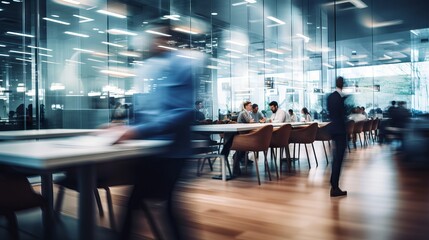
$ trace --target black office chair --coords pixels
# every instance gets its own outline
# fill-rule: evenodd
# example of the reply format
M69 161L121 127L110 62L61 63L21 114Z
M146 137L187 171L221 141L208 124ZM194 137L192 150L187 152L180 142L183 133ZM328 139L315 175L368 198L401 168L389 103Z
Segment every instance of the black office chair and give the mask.
M18 224L17 219L15 213L19 211L34 208L41 208L42 210L46 209L46 203L41 195L34 192L33 189L25 176L13 173L0 172L0 192L3 194L0 198L0 215L6 216L8 223L8 229L11 239L19 239Z

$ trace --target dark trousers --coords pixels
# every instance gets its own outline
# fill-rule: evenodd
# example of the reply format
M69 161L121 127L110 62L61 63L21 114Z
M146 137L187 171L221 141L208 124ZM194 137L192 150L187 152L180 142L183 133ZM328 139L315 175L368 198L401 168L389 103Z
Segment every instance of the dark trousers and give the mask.
M341 169L344 157L347 142L346 138L346 134L335 134L337 135L332 135L332 139L334 142L332 170L330 182L331 182L331 187L335 189L339 188L339 181Z
M154 158L152 159L144 159L139 163L136 164L134 171L134 176L135 182L133 190L131 193L126 212L122 232L120 238L121 240L130 239L131 235L133 219L133 212L143 206L141 201L154 199L164 201L166 201L167 215L163 223L169 225L175 239L181 239L182 237L176 222L175 219L175 214L173 213L172 198L175 185L180 175L184 159L174 158ZM166 226L162 226L163 229Z

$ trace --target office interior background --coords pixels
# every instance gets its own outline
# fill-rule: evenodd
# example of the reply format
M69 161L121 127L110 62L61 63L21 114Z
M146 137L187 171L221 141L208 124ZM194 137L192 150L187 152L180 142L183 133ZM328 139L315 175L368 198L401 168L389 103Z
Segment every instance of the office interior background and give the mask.
M323 120L319 115L326 108L325 95L333 90L336 75L345 77L347 87L343 90L351 95L355 106L364 106L370 113L378 109L385 110L392 100L405 101L414 114L428 112L429 56L429 16L426 12L427 1L421 0L342 0L338 1L318 0L128 0L5 0L0 2L0 114L2 130L40 128L92 128L112 120L112 110L118 102L127 107L128 117L132 123L132 112L141 107L141 97L153 87L148 79L135 79L135 70L145 63L148 54L143 48L146 43L141 34L154 22L168 22L172 27L171 40L168 45L159 47L172 51L179 49L202 52L206 57L203 69L196 70L196 100L203 100L206 117L215 120L241 110L241 103L246 100L259 104L261 110L269 110L268 103L275 100L283 110L292 109L298 113L302 107L307 107L316 119ZM144 91L135 87L143 81L146 87ZM29 120L17 123L20 114ZM184 54L183 59L192 57Z

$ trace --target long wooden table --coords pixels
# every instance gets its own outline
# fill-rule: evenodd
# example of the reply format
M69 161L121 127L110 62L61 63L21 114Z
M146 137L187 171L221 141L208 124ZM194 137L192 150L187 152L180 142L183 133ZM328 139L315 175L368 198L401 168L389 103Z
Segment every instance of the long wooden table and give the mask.
M76 138L63 138L65 139L30 141L20 141L0 143L0 164L6 164L11 166L24 168L29 171L42 175L42 194L49 204L53 203L52 173L64 168L65 167L77 167L80 197L79 198L79 216L78 223L79 239L87 240L94 239L95 220L94 199L93 190L95 186L96 173L95 168L96 164L112 161L124 161L138 156L141 157L154 156L163 152L171 142L159 140L149 140L129 141L119 145L88 146L76 144ZM43 215L44 222L53 224L52 218L53 214L51 205ZM93 136L95 142L97 136Z

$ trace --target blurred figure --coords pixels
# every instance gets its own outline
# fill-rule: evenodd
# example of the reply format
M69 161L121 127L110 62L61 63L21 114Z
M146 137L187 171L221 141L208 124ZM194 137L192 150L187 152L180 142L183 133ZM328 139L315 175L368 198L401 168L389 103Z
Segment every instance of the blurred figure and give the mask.
M272 112L272 114L269 120L269 122L276 123L290 122L290 118L289 116L284 110L280 109L279 110L278 103L275 101L273 101L269 103L270 108Z
M331 185L330 196L332 197L343 196L347 195L347 191L342 191L339 187L339 181L341 169L347 142L346 137L346 127L345 120L346 116L345 114L344 95L342 91L344 85L344 81L343 77L338 77L336 80L336 91L329 95L327 102L327 106L329 115L331 122L329 130L330 130L331 136L334 142L333 157L331 177L330 181Z
M394 116L394 112L396 109L396 101L391 101L391 106L388 108L387 113L388 117L387 115L388 118L392 118L393 114Z
M293 122L297 122L297 118L292 109L289 109L288 112L290 116L290 121Z
M120 239L129 239L132 228L133 210L140 208L142 200L154 198L165 201L167 205L167 222L172 222L174 240L182 237L174 219L172 201L174 187L181 170L183 161L190 153L190 125L194 118L193 101L194 97L193 68L203 62L201 53L181 50L173 51L159 46L167 46L173 42L172 38L173 33L169 27L163 24L151 25L141 35L145 37L142 41L143 45L141 49L151 57L146 59L144 65L138 70L136 81L140 85L136 88L143 92L147 93L145 106L143 110L134 109L135 115L135 125L128 128L124 134L118 139L118 143L130 139L162 139L173 141L164 151L155 158L140 160L133 170L134 174L135 182L127 207L122 233ZM143 79L151 79L150 83Z
M368 119L368 114L366 112L364 107L362 105L361 110L361 114L364 115L365 119Z
M118 123L123 122L123 121L125 117L125 110L120 102L119 101L115 103L115 106L113 110L112 117L112 122L114 122Z
M301 112L302 116L301 121L307 122L311 122L312 120L311 116L307 108L305 107L303 108L302 108Z
M200 110L204 108L203 103L203 102L199 100L195 102L195 106L194 111L195 114L194 118L194 122L195 124L204 123L205 121L205 117L204 113L200 112L202 111Z
M357 107L353 108L351 113L348 117L349 120L352 120L356 122L361 121L362 121L366 120L365 116L361 113L361 109L360 107Z
M253 104L252 107L252 111L250 113L251 117L253 118L254 122L258 122L263 123L267 120L266 119L262 113L260 112L259 111L258 105L257 104Z
M239 114L237 120L238 123L253 123L255 122L250 113L252 109L252 103L249 101L247 101L243 103L243 109Z

